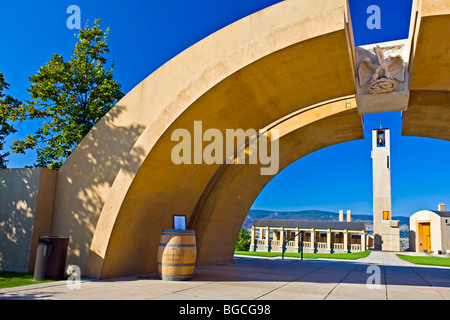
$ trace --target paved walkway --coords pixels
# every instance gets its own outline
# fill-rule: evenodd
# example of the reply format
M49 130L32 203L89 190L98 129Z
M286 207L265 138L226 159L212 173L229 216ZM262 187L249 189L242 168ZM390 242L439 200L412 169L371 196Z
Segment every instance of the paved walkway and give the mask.
M302 261L298 259L264 258L236 256L234 262L196 267L194 278L190 281L164 281L157 279L156 274L151 274L106 280L82 280L79 289L69 289L65 281L12 288L0 289L0 299L54 299L63 300L138 299L181 300L209 300L213 299L226 300L287 300L360 299L368 300L425 299L450 299L450 268L429 266L419 266L399 259L394 253L382 252L372 252L368 257L353 261L322 259L306 259Z

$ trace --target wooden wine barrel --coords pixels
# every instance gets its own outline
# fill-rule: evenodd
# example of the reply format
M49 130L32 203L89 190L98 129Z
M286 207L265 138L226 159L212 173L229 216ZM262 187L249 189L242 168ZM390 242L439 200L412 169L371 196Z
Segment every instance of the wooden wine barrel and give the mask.
M159 277L164 280L188 280L192 278L194 271L196 260L196 249L195 230L163 229L160 237L160 241L158 249L158 257L157 255Z

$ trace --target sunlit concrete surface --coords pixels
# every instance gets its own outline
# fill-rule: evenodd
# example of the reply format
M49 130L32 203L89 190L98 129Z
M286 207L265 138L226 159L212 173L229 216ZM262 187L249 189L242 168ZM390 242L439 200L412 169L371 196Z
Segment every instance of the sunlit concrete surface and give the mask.
M326 300L334 299L395 300L421 299L446 300L450 299L450 267L420 266L401 260L392 252L373 251L368 257L353 261L322 259L290 259L235 256L233 262L201 266L196 268L194 278L190 281L165 281L157 279L156 273L105 280L83 280L79 289L68 289L66 281L4 289L0 289L0 299L28 299L99 300L105 299L124 300L128 299L193 300ZM378 283L371 276L376 274L369 267L379 269L379 288L370 288Z
M450 140L450 128L448 124L450 120L450 70L449 66L450 62L450 41L443 39L449 39L446 32L450 27L450 2L445 0L424 0L419 2L419 8L416 20L412 54L413 60L411 68L410 96L408 109L403 116L403 122L402 135L409 136L418 136Z

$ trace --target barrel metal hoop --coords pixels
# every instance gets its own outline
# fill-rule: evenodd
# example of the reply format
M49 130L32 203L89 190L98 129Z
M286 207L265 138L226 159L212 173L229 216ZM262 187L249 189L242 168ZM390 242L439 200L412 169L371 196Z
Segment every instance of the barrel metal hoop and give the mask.
M159 246L172 247L196 247L196 244L177 244L163 243L159 243Z
M165 266L195 266L195 263L172 263L158 262L158 265Z
M168 280L184 279L191 278L193 275L194 274L179 275L160 274L162 278L164 278Z

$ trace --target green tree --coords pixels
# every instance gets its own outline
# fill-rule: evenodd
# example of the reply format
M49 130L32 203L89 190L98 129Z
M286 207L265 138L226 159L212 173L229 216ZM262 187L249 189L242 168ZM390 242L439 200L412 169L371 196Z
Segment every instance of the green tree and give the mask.
M8 121L10 110L14 108L18 108L20 106L21 102L15 99L11 96L4 93L4 89L5 90L9 88L9 84L5 81L4 74L0 72L0 169L5 169L7 166L7 157L9 156L9 152L4 152L4 143L5 137L11 134L16 132L16 130Z
M80 141L123 95L120 84L115 81L113 74L114 61L107 69L105 54L110 51L107 44L109 28L104 32L99 26L100 20L95 20L92 28L86 27L80 30L77 36L78 40L70 60L64 61L62 55L53 54L52 58L46 65L42 66L36 74L30 77L31 84L28 90L31 98L18 108L13 109L10 114L10 119L14 121L23 121L31 119L42 119L42 124L35 133L27 136L24 141L14 140L12 148L14 153L24 153L28 149L36 150L37 157L35 166L58 169Z
M235 251L248 251L250 247L251 241L251 234L249 230L245 229L241 229L239 233L238 238L236 244Z

